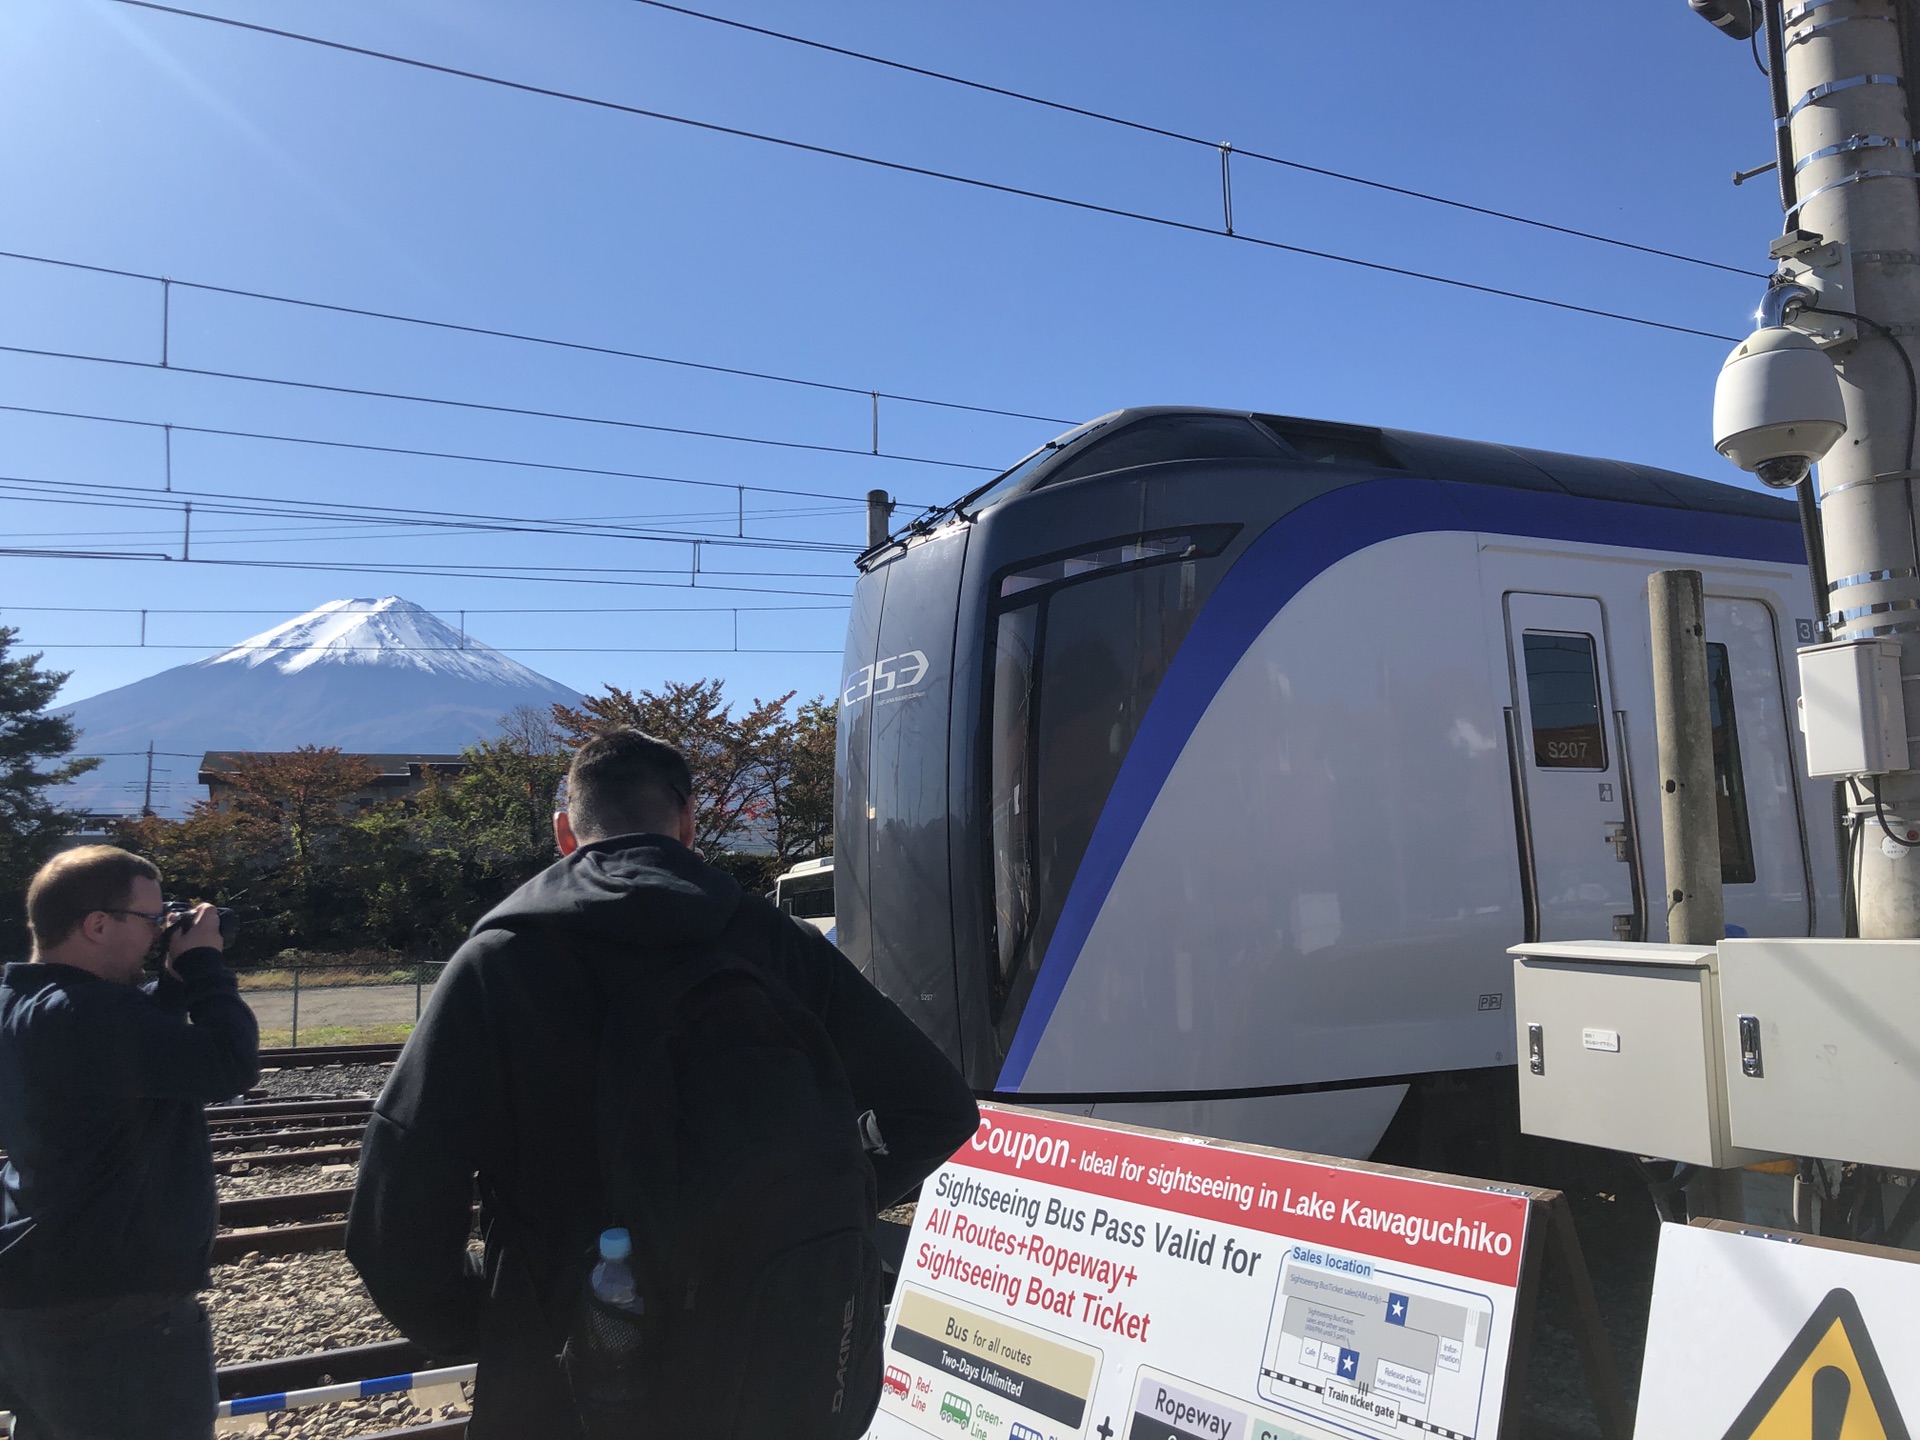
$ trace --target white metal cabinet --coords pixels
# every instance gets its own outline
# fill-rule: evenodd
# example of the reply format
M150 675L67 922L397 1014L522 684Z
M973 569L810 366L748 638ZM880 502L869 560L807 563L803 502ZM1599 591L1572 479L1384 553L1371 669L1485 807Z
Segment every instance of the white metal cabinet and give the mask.
M1716 1168L1731 1168L1771 1157L1734 1146L1728 1134L1714 948L1704 946L1571 941L1512 946L1522 1131L1528 1133Z
M1911 1169L1920 1168L1920 940L1729 939L1719 946L1720 1022L1725 1038L1723 1062L1732 1138L1740 1143L1791 1154Z

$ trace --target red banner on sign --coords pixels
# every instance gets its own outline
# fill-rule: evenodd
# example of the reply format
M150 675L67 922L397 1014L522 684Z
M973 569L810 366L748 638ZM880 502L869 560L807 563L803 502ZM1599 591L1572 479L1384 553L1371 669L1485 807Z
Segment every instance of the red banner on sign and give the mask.
M980 1128L951 1162L1097 1195L1381 1258L1398 1256L1431 1269L1507 1286L1518 1284L1529 1201L1523 1196L1092 1126L983 1104Z

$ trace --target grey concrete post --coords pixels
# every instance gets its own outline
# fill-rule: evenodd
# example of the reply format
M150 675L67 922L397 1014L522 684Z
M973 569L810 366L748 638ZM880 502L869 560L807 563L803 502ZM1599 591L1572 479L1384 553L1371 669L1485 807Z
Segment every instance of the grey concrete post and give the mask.
M290 1047L298 1047L298 1028L301 970L299 966L293 968L293 983L291 1009Z
M1796 178L1802 208L1791 224L1849 246L1854 293L1836 304L1878 324L1859 326L1858 339L1827 351L1839 367L1849 429L1819 467L1828 576L1836 588L1828 609L1853 616L1832 627L1835 640L1873 634L1899 638L1908 715L1920 715L1920 628L1911 617L1920 598L1920 540L1914 526L1913 388L1904 356L1920 316L1920 188L1910 176L1915 167L1899 18L1890 0L1859 0L1845 7L1794 6L1784 39L1792 153L1803 167ZM1920 853L1870 841L1856 851L1859 935L1869 938L1920 938ZM1920 771L1877 777L1895 833L1920 821ZM1813 314L1802 321L1816 327L1840 323Z
M1697 570L1669 570L1649 575L1654 701L1666 876L1665 899L1668 938L1671 943L1716 944L1724 937L1724 906L1705 641L1703 576Z
M885 543L889 537L893 504L886 490L877 489L867 492L867 545L870 549Z

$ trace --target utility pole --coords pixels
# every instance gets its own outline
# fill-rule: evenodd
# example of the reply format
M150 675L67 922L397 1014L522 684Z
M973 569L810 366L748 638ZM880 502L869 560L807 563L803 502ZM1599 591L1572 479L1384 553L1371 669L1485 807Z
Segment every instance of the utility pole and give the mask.
M1648 577L1656 732L1666 876L1665 907L1669 943L1716 946L1725 933L1718 819L1718 799L1713 755L1704 624L1704 581L1700 570L1657 571Z
M1804 311L1790 322L1822 339L1852 330L1852 337L1827 349L1840 375L1848 429L1819 467L1832 639L1897 638L1909 731L1920 714L1920 545L1913 449L1917 403L1909 341L1920 332L1920 192L1906 98L1903 32L1920 21L1915 0L1850 0L1845 4L1796 4L1788 24L1780 0L1767 0L1768 47L1784 75L1797 213L1790 213L1777 258L1813 240L1845 247L1833 272L1847 279L1819 291L1818 309L1851 311L1857 321ZM1858 928L1864 938L1920 938L1920 850L1897 843L1920 829L1920 770L1855 779L1853 822L1869 828L1854 849Z
M143 794L142 816L150 817L154 814L151 802L153 778L153 765L154 753L153 742L151 738L145 754L145 780Z

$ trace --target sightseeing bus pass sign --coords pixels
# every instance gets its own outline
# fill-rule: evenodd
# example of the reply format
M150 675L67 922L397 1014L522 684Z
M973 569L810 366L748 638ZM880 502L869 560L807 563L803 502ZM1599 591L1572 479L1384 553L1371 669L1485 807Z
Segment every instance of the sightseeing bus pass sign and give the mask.
M1019 1109L984 1105L977 1134L923 1186L886 1330L884 1391L871 1434L877 1440L1069 1440L1327 1440L1479 1440L1498 1436L1530 1206L1528 1195Z

